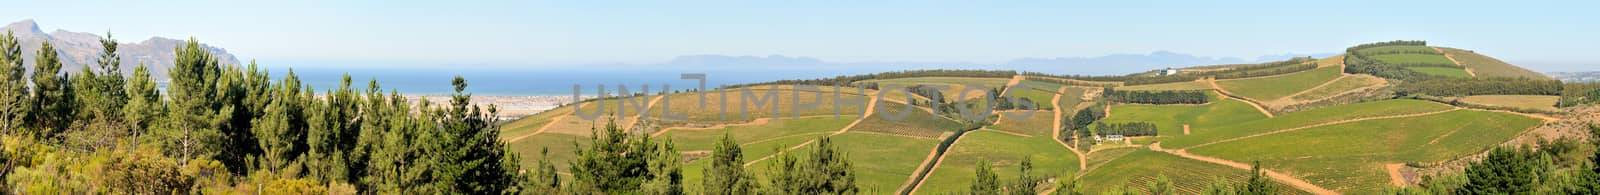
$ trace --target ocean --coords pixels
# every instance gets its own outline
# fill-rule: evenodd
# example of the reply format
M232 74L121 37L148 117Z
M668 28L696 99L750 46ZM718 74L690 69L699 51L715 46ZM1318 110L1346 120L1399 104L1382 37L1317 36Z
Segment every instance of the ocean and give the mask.
M621 85L636 93L647 84L652 93L661 91L664 85L669 85L673 91L697 88L700 81L680 79L681 74L698 73L706 75L706 88L710 89L725 85L770 81L784 79L809 79L868 73L873 71L861 70L777 69L714 70L710 69L687 70L639 69L612 69L590 70L565 68L560 69L510 68L489 69L485 68L421 68L317 67L294 67L294 71L301 81L321 93L339 86L343 75L348 73L352 79L353 88L364 91L369 80L376 79L385 92L396 90L403 94L416 95L442 95L452 93L451 79L458 75L469 81L467 91L476 95L503 96L572 96L574 85L581 85L581 95L593 96L597 85L604 85L611 94L616 94L616 86ZM267 68L275 79L281 79L290 68L284 67Z

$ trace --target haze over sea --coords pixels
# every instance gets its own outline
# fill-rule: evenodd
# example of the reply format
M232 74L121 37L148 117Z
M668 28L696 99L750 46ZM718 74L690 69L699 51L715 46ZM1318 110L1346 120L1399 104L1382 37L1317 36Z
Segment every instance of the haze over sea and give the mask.
M872 72L865 70L791 69L744 69L722 70L692 69L624 69L618 68L584 69L490 68L387 68L365 67L309 66L296 66L293 70L303 83L312 87L319 93L339 86L343 74L348 73L352 77L353 89L364 90L370 79L376 78L385 92L396 90L409 95L442 95L454 92L449 82L456 74L465 77L469 84L468 91L476 95L501 96L572 96L574 83L582 86L582 96L594 96L596 85L605 85L609 94L616 94L616 85L625 85L631 92L639 93L643 86L648 84L651 93L662 91L663 84L670 85L672 90L685 90L699 87L699 81L680 79L682 73L703 73L707 75L706 88L711 89L724 85L770 81L784 79L812 79ZM274 78L281 78L287 73L288 67L269 67L268 69Z

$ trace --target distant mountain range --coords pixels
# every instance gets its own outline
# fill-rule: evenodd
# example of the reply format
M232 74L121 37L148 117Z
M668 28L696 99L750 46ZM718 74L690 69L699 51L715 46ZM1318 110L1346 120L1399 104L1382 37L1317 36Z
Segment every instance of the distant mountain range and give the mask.
M795 57L778 55L762 56L696 55L680 56L658 65L695 68L708 67L733 68L754 67L769 68L773 66L784 67L812 67L827 68L880 69L884 71L921 68L974 69L1008 69L1044 72L1059 74L1122 74L1146 71L1170 67L1184 67L1202 65L1233 64L1252 63L1285 60L1290 58L1310 56L1318 58L1339 55L1337 53L1299 54L1287 54L1262 56L1252 60L1237 58L1222 58L1204 57L1165 51L1157 51L1149 54L1117 54L1095 57L1020 58L1008 61L1002 64L980 64L965 62L830 62L810 57Z
M1172 67L1207 65L1252 63L1274 61L1306 56L1319 57L1333 56L1339 53L1293 54L1267 55L1251 60L1229 57L1204 57L1166 51L1158 51L1147 54L1117 54L1094 57L1036 57L1013 59L1000 64L983 64L968 62L920 62L898 61L876 62L830 62L812 57L773 55L766 56L690 55L678 56L666 62L654 64L621 65L625 67L732 69L772 69L777 68L808 69L819 68L827 70L888 71L912 69L994 69L1045 72L1055 74L1075 74L1096 75L1133 73ZM35 21L29 19L7 24L3 30L14 32L23 46L25 65L31 67L33 63L33 57L43 41L49 40L60 52L64 64L63 71L75 73L79 71L87 64L95 64L101 53L99 42L103 35L62 30L46 33L39 28ZM161 37L153 37L139 42L123 42L118 50L122 58L122 71L126 74L131 73L135 65L143 63L150 67L155 78L165 78L174 58L173 49L185 43L185 40ZM208 45L201 45L214 54L225 64L240 64L239 60L225 49ZM591 66L617 66L617 64L596 64Z
M46 33L39 28L35 21L28 19L6 25L0 31L9 31L15 34L22 45L22 52L25 59L24 65L31 69L34 63L34 57L44 41L49 40L58 51L63 64L63 72L76 73L87 65L96 64L103 51L99 42L105 35L59 30ZM121 71L125 74L131 74L135 66L142 63L150 67L152 74L155 78L166 78L167 72L175 58L174 49L180 45L185 44L186 40L158 37L153 37L139 42L124 42L119 45L118 52L121 58ZM240 64L239 60L224 49L207 45L201 45L207 50L213 53L223 64Z

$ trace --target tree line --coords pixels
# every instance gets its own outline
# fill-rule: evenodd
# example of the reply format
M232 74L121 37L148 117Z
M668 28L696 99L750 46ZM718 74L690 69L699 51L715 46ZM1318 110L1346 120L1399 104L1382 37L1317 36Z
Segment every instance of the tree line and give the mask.
M1439 55L1443 55L1437 51L1429 50L1393 50L1391 51L1374 51L1358 52L1360 55L1367 56L1388 55L1393 54L1416 54Z
M1024 74L1029 76L1025 78L1026 80L1040 82L1059 84L1069 86L1101 87L1111 87L1118 86L1118 83L1108 82L1094 82L1075 80L1060 78L1056 78L1045 76L1044 77L1042 73L1026 72ZM1031 73L1032 75L1028 75Z
M1077 86L1088 86L1105 87L1109 85L1082 81L1113 82L1121 82L1123 86L1147 85L1183 82L1190 82L1209 77L1221 79L1229 79L1267 76L1285 74L1314 69L1317 67L1312 57L1296 57L1288 60L1258 64L1214 66L1202 66L1198 68L1212 67L1217 68L1225 68L1225 70L1198 72L1187 72L1174 75L1158 75L1155 71L1123 75L1107 76L1072 75L1056 75L1033 72L1022 72L1023 75L1056 79L1037 79L1041 81Z
M903 78L926 77L964 77L987 78L1010 78L1018 74L1016 71L1000 70L954 70L936 69L934 70L915 70L884 72L858 75L838 76L831 78L805 79L791 80L781 80L724 86L723 88L737 88L750 86L767 85L792 85L796 84L805 85L828 86L853 86L860 87L856 82L860 81ZM877 88L875 83L871 88Z
M1313 62L1298 62L1294 64L1268 66L1251 70L1231 70L1214 73L1201 73L1204 74L1214 75L1213 77L1217 79L1233 79L1259 77L1267 76L1280 75L1305 71L1315 69L1319 66Z
M1129 91L1117 90L1109 87L1105 89L1104 95L1110 102L1144 104L1204 104L1209 102L1209 97L1204 90L1175 90L1153 91Z
M1388 46L1427 46L1427 42L1422 40L1396 40L1392 41L1381 42L1361 44L1347 48L1346 53L1357 53L1357 51L1370 48Z
M192 39L177 48L170 84L160 91L146 66L139 65L130 77L119 74L115 39L104 38L101 62L76 74L60 73L60 59L48 41L42 46L34 66L35 74L25 76L15 35L0 35L0 106L0 165L1 190L23 193L101 193L124 194L213 193L336 194L684 194L681 158L670 140L659 141L623 130L612 123L593 131L589 145L577 148L569 177L559 177L554 164L545 158L524 170L518 157L500 140L496 107L471 105L466 80L457 76L451 83L456 91L444 105L425 100L407 100L396 91L384 92L376 80L369 81L365 90L352 89L350 76L345 76L339 87L318 95L291 71L276 81L253 63L245 67L222 64ZM775 159L765 183L754 181L744 169L739 147L724 135L703 182L711 194L858 194L848 157L823 136L806 152L784 152Z
M206 51L193 39L176 48L170 83L160 91L146 66L139 65L131 76L121 75L116 41L109 36L102 40L102 54L98 63L75 74L62 72L59 54L48 41L42 43L29 79L24 81L20 46L12 33L0 35L1 86L5 88L0 101L5 153L0 175L8 179L3 187L13 192L42 193L75 192L151 194L224 192L239 189L262 189L285 193L377 192L382 193L462 193L485 194L518 193L525 178L518 173L517 156L506 152L499 139L495 106L481 107L471 104L466 81L458 76L452 82L456 91L444 105L421 99L414 105L396 92L385 94L374 79L365 90L352 89L348 75L339 87L319 95L299 81L292 71L276 82L253 63L246 66L220 64L214 55Z
M1564 83L1562 89L1562 96L1557 106L1564 107L1568 107L1585 104L1591 104L1600 102L1600 83L1590 82L1574 82L1570 83Z
M1155 124L1147 122L1110 123L1102 122L1100 123L1096 123L1094 129L1096 133L1103 136L1106 135L1141 136L1157 136L1158 132Z
M1512 78L1492 77L1490 78L1438 78L1408 82L1398 86L1397 93L1403 96L1411 94L1425 94L1437 96L1461 96L1484 95L1561 95L1563 91L1563 85L1561 81L1555 80L1537 80L1525 78Z

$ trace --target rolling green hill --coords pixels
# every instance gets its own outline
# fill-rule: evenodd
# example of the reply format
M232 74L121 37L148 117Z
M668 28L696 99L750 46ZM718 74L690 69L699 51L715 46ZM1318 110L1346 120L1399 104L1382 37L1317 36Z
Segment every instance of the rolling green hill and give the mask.
M1133 91L1207 90L1208 104L1109 104L1109 110L1075 111L1081 102L1102 103L1098 88L1070 86L1037 80L953 76L948 72L935 76L861 80L855 84L959 86L976 83L1004 90L1005 95L1028 98L1044 107L1026 118L1007 116L991 117L976 130L963 134L955 133L973 126L921 103L929 99L906 93L887 93L874 104L851 104L832 99L832 88L799 92L802 102L819 102L819 108L798 109L801 118L789 118L798 110L786 104L797 94L784 85L747 86L759 95L776 89L772 111L753 112L750 118L718 116L719 107L698 108L697 94L683 93L644 97L638 100L665 99L647 108L654 114L664 110L688 115L688 119L618 118L617 123L629 124L648 135L672 140L683 156L683 184L689 193L701 192L711 144L724 133L734 136L755 179L766 181L772 157L806 150L817 137L829 137L839 144L852 164L857 186L866 194L897 194L914 185L918 195L964 192L974 180L976 161L991 161L1002 182L1016 178L1018 163L1024 158L1033 160L1035 176L1057 179L1076 178L1090 194L1111 190L1145 192L1157 178L1167 178L1180 194L1202 193L1217 182L1237 184L1252 174L1242 165L1258 161L1283 193L1379 193L1400 183L1415 185L1418 174L1439 174L1431 172L1385 170L1400 164L1437 164L1463 159L1514 139L1547 122L1563 119L1558 96L1513 94L1431 98L1395 95L1392 91L1410 81L1344 69L1343 56L1315 60L1316 68L1263 76L1216 80L1173 77L1178 81L1116 88ZM588 142L589 127L602 126L605 120L582 120L572 115L574 111L591 111L600 103L588 100L504 123L500 132L510 151L520 154L525 167L540 159L563 163L575 158L574 150ZM1422 74L1471 79L1486 77L1525 77L1544 80L1548 77L1467 50L1419 45L1389 45L1356 50L1370 59L1395 66ZM1093 137L1074 137L1079 131L1053 128L1087 112L1105 115L1094 123L1147 123L1155 125L1158 136L1095 142ZM1313 108L1271 113L1242 100L1223 96L1220 91L1262 102L1269 110L1295 104L1319 104ZM1163 75L1139 74L1127 76L1084 78L1114 82L1162 80ZM872 100L880 91L850 88L840 93L849 100ZM1193 71L1224 71L1244 65L1220 65L1182 69ZM727 96L731 111L746 100L734 89ZM1036 89L1000 88L1012 80ZM842 106L840 118L832 118L834 104ZM1054 184L1042 183L1037 193L1054 189ZM721 95L711 94L707 103L722 101ZM869 105L874 105L870 116L859 117ZM606 100L607 109L615 109L617 100ZM557 169L566 175L567 165L557 162ZM902 114L907 117L897 121L884 117ZM957 102L984 103L971 97ZM999 111L994 114L1017 114L1025 111ZM932 170L917 181L919 170ZM908 97L919 104L909 105L903 100ZM956 88L940 91L953 96ZM1343 96L1360 95L1359 101ZM1250 71L1276 72L1271 68ZM549 155L538 153L548 147Z

